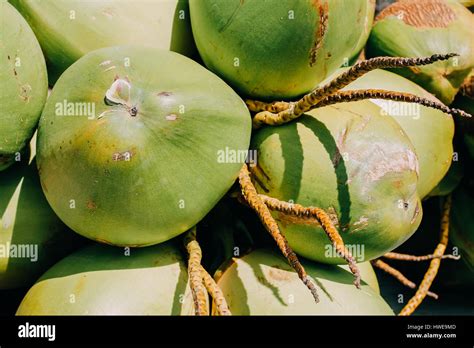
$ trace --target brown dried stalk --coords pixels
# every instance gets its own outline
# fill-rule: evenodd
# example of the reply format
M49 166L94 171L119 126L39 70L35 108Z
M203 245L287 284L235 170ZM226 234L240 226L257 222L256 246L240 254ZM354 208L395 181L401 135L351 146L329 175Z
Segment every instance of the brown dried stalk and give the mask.
M205 269L201 266L202 277L206 288L209 293L212 297L216 306L217 311L218 315L224 316L228 316L232 315L222 291L214 280Z
M282 101L272 102L268 103L254 100L245 100L246 104L249 110L252 112L268 111L273 113L277 113L283 111L289 107L289 103L287 102Z
M417 262L431 260L436 258L445 259L450 259L459 260L461 256L450 255L452 254L440 255L431 254L419 256L390 252L383 255L384 258L403 261L412 261Z
M412 289L416 289L416 284L407 278L399 271L386 263L379 259L375 259L377 260L372 260L371 263L374 267L378 268L389 274L395 278L401 283L406 286ZM428 291L427 295L436 299L438 299L438 295L429 291Z
M441 222L441 232L440 241L433 254L437 256L430 261L429 267L418 289L413 297L409 301L398 315L404 316L411 315L422 302L429 291L429 289L435 278L439 269L441 261L441 257L444 253L448 244L450 211L452 202L451 195L448 195L444 204Z
M364 90L351 90L338 92L330 96L325 98L315 105L312 109L339 103L347 102L351 102L368 99L379 99L420 104L420 105L432 108L454 116L467 117L472 117L470 114L460 109L450 108L439 102L417 96L410 93L398 92L375 89L368 89Z
M188 267L188 277L190 281L190 285L194 302L195 310L196 315L209 315L208 301L208 295L203 283L202 266L201 267L202 251L196 239L196 227L192 227L186 234L184 238L184 243L189 254Z
M253 122L254 128L258 128L263 125L281 125L297 118L311 109L322 100L332 95L349 84L370 71L377 69L394 68L427 65L439 61L445 60L458 55L453 53L441 55L436 54L429 57L413 58L389 57L379 57L358 62L353 66L322 87L320 87L307 94L296 102L290 102L284 110L280 110L284 104L279 103L274 112L271 111L273 108L266 103L248 101L246 105L251 105L256 110L261 107L264 110L255 115Z
M311 292L316 302L319 302L317 291L315 284L307 274L304 268L299 261L296 255L289 245L286 239L279 229L278 225L272 216L268 208L259 196L251 180L247 165L245 163L239 174L239 181L243 196L251 208L256 212L264 226L276 242L279 248L299 277Z
M355 275L354 285L358 288L360 288L360 272L356 263L350 251L346 247L341 236L335 227L328 214L322 209L315 207L305 207L299 204L284 202L268 196L260 194L259 196L269 209L300 217L317 219L324 231L327 235L337 253L347 262L351 271Z

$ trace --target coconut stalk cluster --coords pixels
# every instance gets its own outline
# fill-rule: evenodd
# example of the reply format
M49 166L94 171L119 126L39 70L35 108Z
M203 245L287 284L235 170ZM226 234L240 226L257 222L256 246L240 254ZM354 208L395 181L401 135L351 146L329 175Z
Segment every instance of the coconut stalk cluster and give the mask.
M0 121L0 240L6 248L0 255L0 289L30 288L17 308L18 315L295 315L394 315L394 311L381 295L374 267L391 275L414 292L399 314L411 315L426 297L439 298L430 288L444 260L461 258L449 250L449 239L467 262L466 272L472 272L472 225L469 210L474 193L470 164L473 160L472 88L474 62L473 15L462 3L452 0L401 0L377 10L374 0L267 0L64 1L13 0L1 2L0 75L2 82ZM430 236L438 245L427 253L398 250L434 216L422 214L425 203L437 199L440 236ZM404 261L414 267L429 262L425 276L416 283L390 263Z

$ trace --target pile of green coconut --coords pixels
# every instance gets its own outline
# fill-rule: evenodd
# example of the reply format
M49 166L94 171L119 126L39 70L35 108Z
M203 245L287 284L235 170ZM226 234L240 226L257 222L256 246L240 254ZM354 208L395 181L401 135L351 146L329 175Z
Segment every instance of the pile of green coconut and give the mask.
M16 315L394 315L394 311L381 295L376 273L386 272L411 289L413 297L405 300L401 315L411 314L427 296L438 297L430 288L433 282L461 287L474 286L474 122L474 40L473 1L437 0L399 0L378 11L374 0L150 0L146 1L0 0L0 295L14 291L23 294L16 305ZM410 279L393 266L398 261L428 271L420 279ZM444 265L452 267L451 278L434 278ZM418 252L420 243L436 246L427 254ZM431 214L422 213L429 203Z

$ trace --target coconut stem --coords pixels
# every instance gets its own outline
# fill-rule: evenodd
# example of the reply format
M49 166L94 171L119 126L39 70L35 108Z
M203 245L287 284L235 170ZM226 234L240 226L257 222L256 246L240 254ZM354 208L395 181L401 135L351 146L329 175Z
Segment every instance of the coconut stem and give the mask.
M286 239L280 230L277 223L272 216L268 208L259 196L251 180L247 165L245 163L239 174L239 181L243 196L251 208L256 212L264 226L276 242L279 248L299 277L311 292L316 303L319 302L317 291L315 284L307 274L304 268L299 261L297 256L288 244Z
M277 199L260 194L259 196L269 209L300 217L313 218L317 220L327 235L338 255L340 255L348 264L351 271L355 275L354 285L358 288L360 288L360 272L356 263L350 251L346 247L341 236L328 215L323 209L316 207L305 207L299 204L283 202Z
M312 108L317 108L334 104L346 102L353 102L368 99L379 99L403 102L414 103L442 111L442 112L456 116L465 117L472 117L471 115L462 110L458 109L450 108L439 102L420 97L413 94L407 93L390 91L375 89L369 89L365 90L351 90L338 92L330 96L325 98Z
M407 278L399 271L386 263L379 259L375 259L377 260L372 260L371 263L374 267L378 268L389 274L395 278L401 283L406 286L412 289L416 289L416 284ZM432 292L428 291L427 295L436 299L438 299L438 295Z
M184 242L189 255L188 266L188 277L190 280L190 285L194 302L195 310L196 315L202 316L203 315L209 315L209 310L207 303L208 295L203 283L202 266L201 267L202 251L196 239L196 228L195 226L187 232L184 238Z
M274 113L278 113L283 111L289 107L289 103L288 102L280 101L267 103L265 102L253 100L245 100L246 104L248 108L251 112L255 112L266 111Z
M422 302L429 291L429 289L435 278L439 269L441 261L441 257L444 253L448 244L450 211L452 202L451 195L448 195L445 201L441 221L441 226L440 241L433 254L437 257L432 259L428 269L424 276L424 277L415 294L409 301L398 315L404 316L411 315Z
M207 290L212 297L216 306L217 313L222 316L228 316L232 315L222 291L214 280L205 269L201 265L201 271L204 284Z
M451 254L440 255L430 254L426 255L418 256L408 254L404 254L398 253L390 252L383 255L384 258L403 261L412 261L417 262L431 260L436 258L445 259L450 259L459 260L460 256L451 255Z
M322 100L330 96L365 74L375 69L396 68L426 65L439 61L445 60L458 55L453 53L441 55L436 54L429 57L413 58L391 57L378 57L358 62L350 68L322 87L317 88L300 99L296 102L291 102L286 104L286 108L282 109L285 104L281 102L277 102L278 106L275 107L275 111L272 112L272 107L265 103L247 101L247 105L251 105L256 111L259 107L264 110L256 114L253 120L253 124L254 128L258 128L263 125L278 125L286 123L300 116L311 109Z

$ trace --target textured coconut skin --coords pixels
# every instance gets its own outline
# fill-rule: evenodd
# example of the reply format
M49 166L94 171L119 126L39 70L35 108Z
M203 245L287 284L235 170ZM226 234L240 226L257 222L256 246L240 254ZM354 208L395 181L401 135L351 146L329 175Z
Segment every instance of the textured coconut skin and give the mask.
M202 1L190 0L191 21L194 37L200 54L207 67L223 78L242 95L263 99L291 98L307 92L328 75L344 63L344 59L349 59L358 46L360 38L366 27L368 9L373 6L372 0L354 0L350 1L332 0L327 1L317 0L294 1L290 0L273 0L269 1L253 0L242 1L238 0L208 0ZM235 59L239 60L236 67Z
M49 202L60 218L73 230L89 238L105 243L124 246L143 246L163 242L187 230L203 218L233 184L242 165L237 158L220 164L218 153L226 149L247 151L249 145L251 125L248 109L238 95L220 79L193 61L176 53L157 49L130 46L101 49L88 54L68 69L57 82L48 100L40 122L38 138L38 164L42 185ZM122 105L108 106L103 99L117 76L130 79L130 103L138 109L134 117ZM56 104L64 101L94 103L97 117L92 120L87 116L56 116ZM123 65L125 57L131 61L130 68ZM71 200L75 201L75 208L71 209Z
M414 146L419 162L419 172L418 191L420 198L426 197L438 184L446 174L451 166L453 155L453 148L454 124L452 116L431 108L420 106L419 113L409 114L397 114L396 104L400 105L400 111L403 105L408 106L407 103L402 103L379 100L370 100L384 108L390 116L394 118L406 134ZM380 89L398 92L410 93L428 99L438 101L432 95L418 85L399 75L385 70L375 70L365 75L349 85L344 90L367 89Z
M46 99L47 93L47 78L45 61L39 44L32 30L15 8L5 1L0 1L0 8L0 79L1 83L0 94L0 171L11 165L15 160L15 154L23 150L27 145L33 134Z
M54 83L62 73L73 63L88 52L104 47L131 44L151 46L173 51L190 56L197 54L193 39L189 19L189 13L187 0L148 0L130 1L98 0L91 1L71 0L12 0L13 5L21 12L33 29L38 38L47 60L50 82Z
M192 315L194 311L191 291L188 285L185 263L178 249L169 243L156 246L129 250L129 256L126 249L95 244L66 257L46 272L28 292L18 308L17 315Z
M34 137L32 144L30 156L25 156L23 161L15 164L0 174L0 244L4 249L9 243L17 248L23 245L37 246L37 261L32 261L31 257L11 257L11 254L4 256L0 255L0 289L10 289L29 286L35 282L39 276L53 264L76 248L81 244L79 237L67 228L54 213L48 204L42 191L36 166L35 158Z
M252 140L251 149L257 149L259 155L257 164L251 170L258 192L284 201L298 203L304 206L315 206L327 210L346 244L364 247L356 257L359 262L376 258L400 245L416 230L421 220L422 210L417 192L418 164L413 146L394 119L380 115L380 108L369 101L355 102L316 109L293 122L277 127L267 127L258 131ZM295 252L309 259L325 263L344 263L343 259L325 254L331 243L317 221L296 219L275 211L274 215L289 243Z
M393 71L404 76L420 85L436 96L444 103L448 105L452 102L463 81L474 66L474 42L471 37L474 30L474 15L463 6L454 0L431 0L423 2L412 0L403 0L393 4L380 13L373 28L367 44L366 57L385 56L418 57L435 54L456 53L460 55L458 58L440 62L425 66L413 68L395 69Z
M311 294L285 259L281 256L277 250L259 249L238 259L234 258L230 264L221 272L217 274L218 284L222 290L233 315L393 315L393 312L385 301L363 280L359 291L353 284L353 275L348 271L337 266L320 264L303 260L303 264L309 276L313 278L319 287L318 291L320 302L316 304Z

